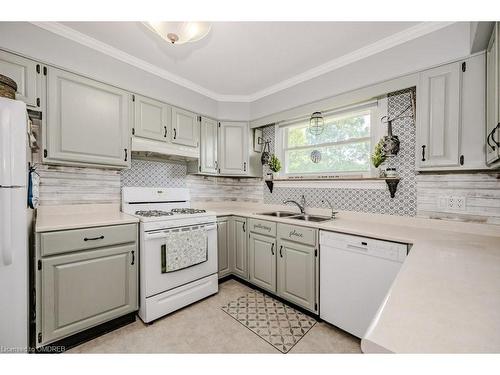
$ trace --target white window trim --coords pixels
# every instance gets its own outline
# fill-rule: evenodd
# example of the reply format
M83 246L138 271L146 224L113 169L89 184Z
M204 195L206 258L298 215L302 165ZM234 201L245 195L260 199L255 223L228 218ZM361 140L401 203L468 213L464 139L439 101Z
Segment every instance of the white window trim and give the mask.
M370 170L366 172L350 172L328 173L323 173L319 174L315 173L290 174L284 173L285 165L284 150L285 136L285 128L293 124L289 123L284 126L281 124L275 124L275 153L281 162L282 161L283 168L279 175L280 178L295 177L314 178L316 176L345 177L354 176L360 176L363 178L378 177L378 170L370 163ZM375 106L371 108L370 129L370 154L372 153L376 144L379 140L386 132L386 125L381 122L381 118L387 114L387 98L385 97L378 100ZM354 107L348 112L355 112L358 110Z

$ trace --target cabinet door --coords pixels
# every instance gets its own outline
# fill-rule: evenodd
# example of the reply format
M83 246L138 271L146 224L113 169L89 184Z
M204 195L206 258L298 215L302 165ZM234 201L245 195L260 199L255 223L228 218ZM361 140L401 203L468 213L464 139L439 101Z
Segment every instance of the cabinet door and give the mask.
M171 142L177 144L193 147L198 147L199 127L199 123L197 115L191 112L177 108L173 107L172 110L172 127Z
M237 175L244 175L248 174L248 124L241 122L222 122L219 129L219 162L220 174Z
M254 233L250 233L249 238L249 281L258 286L271 292L276 293L276 241L275 237L266 236Z
M315 251L315 247L295 243L279 239L278 244L278 295L283 298L312 311L316 311L315 304L316 297L315 288L315 283L316 277L315 272L316 266Z
M419 104L417 131L417 142L416 153L417 167L423 169L438 167L446 167L459 166L460 120L461 70L461 63L457 62L432 69L420 73L418 91L417 95Z
M23 101L29 106L38 108L37 102L37 98L40 98L41 88L41 81L42 69L41 65L36 62L4 51L0 51L0 74L4 75L16 82L17 86L16 99Z
M130 167L129 126L129 101L127 92L105 84L55 68L49 68L47 89L48 107L44 147L46 151L45 162L58 164L81 165L97 165L117 167Z
M218 126L217 121L210 119L202 117L201 123L201 127L200 134L201 132L200 143L200 172L210 174L217 174L217 134Z
M148 98L137 95L135 95L134 108L134 135L137 136L154 140L167 141L168 133L170 130L170 114L171 108L167 104Z
M486 105L487 109L486 122L486 163L492 163L496 161L500 154L497 146L494 141L494 139L498 141L500 132L498 129L494 131L499 121L498 111L500 106L499 102L500 96L498 92L500 87L500 68L498 50L499 41L498 40L498 23L496 23L486 52L487 79L486 83L487 87L486 92Z
M218 274L219 278L223 277L227 275L231 272L230 264L229 247L230 249L229 227L227 219L222 219L217 221L217 230L218 252Z
M233 220L233 238L232 242L234 254L233 259L233 269L235 274L246 280L248 279L247 248L246 218L240 217L234 217Z
M42 260L41 278L42 314L42 342L47 343L73 334L112 319L137 310L138 305L137 290L137 253L135 244L123 246L103 248L81 252L46 258Z

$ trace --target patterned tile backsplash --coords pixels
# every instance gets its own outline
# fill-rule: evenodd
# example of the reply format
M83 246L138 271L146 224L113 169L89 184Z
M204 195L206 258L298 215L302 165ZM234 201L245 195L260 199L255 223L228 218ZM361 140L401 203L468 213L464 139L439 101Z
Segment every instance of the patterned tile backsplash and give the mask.
M395 167L401 179L395 198L390 198L388 190L372 189L330 188L311 188L275 187L271 194L267 188L264 191L264 203L279 204L285 199L294 199L305 195L308 206L317 207L329 207L321 202L324 198L328 199L336 209L363 212L378 213L407 216L416 216L416 184L414 164L415 132L415 125L412 118L399 119L393 123L393 133L400 138L400 152L387 163L387 167ZM388 116L396 115L411 103L411 93L415 94L415 87L388 94ZM271 154L274 152L274 126L270 126L263 129L263 138L270 141ZM263 173L268 173L269 169L265 169Z

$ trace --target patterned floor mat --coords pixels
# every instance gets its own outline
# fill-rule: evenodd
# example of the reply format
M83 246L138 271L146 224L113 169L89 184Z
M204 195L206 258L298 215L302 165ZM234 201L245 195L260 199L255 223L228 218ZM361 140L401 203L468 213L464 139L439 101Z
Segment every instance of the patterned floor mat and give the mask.
M253 291L221 308L221 309L246 327L268 342L281 352L286 353L314 326L316 320L285 304L263 293L257 291Z

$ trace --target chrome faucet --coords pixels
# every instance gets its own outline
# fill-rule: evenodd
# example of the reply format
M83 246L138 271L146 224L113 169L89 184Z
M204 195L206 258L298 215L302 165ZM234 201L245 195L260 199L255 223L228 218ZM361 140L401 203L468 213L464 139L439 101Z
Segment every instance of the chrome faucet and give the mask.
M326 202L329 206L331 210L331 219L334 219L336 214L339 212L335 211L334 210L333 205L331 203L328 199L325 199L321 201L323 202L321 203L325 203Z
M290 200L286 200L282 203L285 204L292 203L296 205L297 205L300 210L301 214L305 214L305 208L306 202L305 197L303 194L301 197L301 203L296 202L298 201Z

